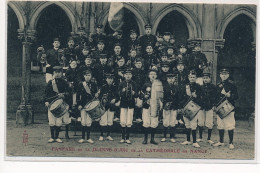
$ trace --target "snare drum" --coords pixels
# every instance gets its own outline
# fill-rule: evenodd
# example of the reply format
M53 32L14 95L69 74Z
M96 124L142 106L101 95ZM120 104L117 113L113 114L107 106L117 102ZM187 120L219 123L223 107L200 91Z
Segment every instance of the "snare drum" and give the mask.
M101 117L105 112L105 108L101 105L99 100L93 100L91 101L84 106L84 110L88 113L93 120L95 120Z
M224 118L234 110L234 107L227 99L220 104L219 105L218 107L217 105L216 112L222 120Z
M67 112L68 112L69 108L69 105L62 100L64 99L55 99L55 100L51 102L50 107L50 111L56 118L60 118L62 116Z
M184 108L183 114L184 112L184 117L189 118L187 119L192 120L194 118L201 108L200 106L193 101L192 100L188 102Z

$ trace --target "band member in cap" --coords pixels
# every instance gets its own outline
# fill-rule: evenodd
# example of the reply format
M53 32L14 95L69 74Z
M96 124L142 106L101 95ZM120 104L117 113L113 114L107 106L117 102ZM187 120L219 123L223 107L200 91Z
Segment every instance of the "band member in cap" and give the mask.
M190 100L191 100L197 104L197 105L201 106L201 89L200 85L196 83L196 78L197 80L196 73L194 70L191 70L188 76L189 82L189 83L184 86L180 88L180 107L183 108L184 108L186 104L188 104ZM183 145L187 145L191 144L190 139L190 135L192 131L193 144L192 145L197 148L198 148L201 146L197 143L196 138L196 131L198 118L198 114L200 114L204 112L200 110L192 119L188 118L184 116L183 118L185 123L187 139L185 142L181 143Z
M120 124L122 128L122 138L120 141L120 143L124 143L131 144L131 142L129 139L130 129L132 125L134 109L135 105L135 100L137 97L136 84L133 82L132 77L132 72L130 69L126 69L124 73L124 76L125 80L119 84L118 91L119 91L120 103Z
M113 52L114 51L112 55L110 57L108 61L108 63L111 67L115 68L116 65L119 58L124 57L122 52L122 48L120 43L116 43L113 48Z
M145 53L146 51L146 45L149 44L154 48L157 41L157 40L156 36L152 34L152 26L150 24L146 24L145 27L145 35L141 36L139 39L140 45L142 49L142 52Z
M84 81L79 84L77 94L77 98L78 108L80 111L81 116L82 134L82 139L81 139L77 142L81 143L85 142L85 136L85 132L87 132L87 139L86 141L89 143L94 143L92 139L90 138L90 134L92 122L92 118L90 116L84 109L85 105L95 98L98 98L99 94L97 86L94 82L91 82L92 74L93 73L89 70L85 70L84 73Z
M143 58L145 63L144 69L145 67L145 71L148 71L152 65L153 65L157 66L159 62L159 60L157 56L154 51L153 46L151 44L147 44L146 47L146 52L147 53L143 54Z
M155 49L157 54L162 54L160 53L165 52L163 44L163 36L162 35L158 35L157 37L157 41L155 45Z
M229 79L230 75L230 73L228 69L224 68L220 70L220 75L221 81L218 85L217 83L217 103L219 104L225 100L226 98L233 106L235 105L235 101L238 97L237 89L233 82ZM219 135L220 139L218 143L214 144L214 146L224 146L224 131L226 130L228 131L229 139L229 148L234 150L233 137L235 126L235 112L234 110L227 115L227 116L222 119L221 120L220 115L217 115L217 127L219 131Z
M162 95L159 90L157 92L158 87L163 91L161 81L160 83L157 79L157 71L153 70L150 70L148 74L149 80L143 85L141 93L139 97L143 102L143 109L142 116L144 131L144 139L143 144L147 144L148 139L148 135L149 131L151 134L151 138L150 143L153 144L157 145L158 144L154 139L155 134L157 126L158 126L159 120L158 121L159 112L162 108ZM159 109L157 104L159 104L160 108ZM160 88L160 85L157 84L161 84Z
M127 52L128 52L133 49L137 50L139 45L139 43L137 33L135 29L131 29L133 30L130 30L130 37L127 41Z
M89 43L88 38L85 31L85 27L82 27L82 26L78 28L78 33L75 37L75 41L74 39L76 46L79 46L82 50L82 47L87 46L89 46Z
M146 77L144 69L142 68L143 60L140 58L136 58L135 62L135 66L132 71L133 77L132 77L134 82L136 83L136 87L139 95L142 88L143 84L146 79ZM142 109L140 104L138 108L138 106L135 107L134 112L134 116L137 122L142 122L141 115L142 117L141 113L142 115Z
M111 51L108 53L113 54L113 50L115 49L113 49L116 44L119 44L121 48L121 52L124 56L127 52L126 42L124 38L123 40L123 32L122 30L118 30L114 32L113 35L112 35L108 37L109 42L108 47L108 51Z
M127 62L126 65L127 67L132 69L134 67L135 61L137 57L137 50L135 49L131 49L128 54Z
M191 53L191 57L189 61L190 63L190 70L194 69L196 71L197 75L197 81L195 81L201 85L203 84L202 76L203 72L203 70L207 67L208 63L207 65L207 59L204 53L201 52L201 47L200 43L196 43L192 54Z
M98 42L98 41L102 40L105 41L106 40L106 36L103 32L103 25L99 24L101 25L97 25L96 29L96 33L92 34L91 37L93 40L94 45L97 46ZM105 45L105 42L104 43Z
M79 72L80 77L79 75L79 77L80 81L84 81L85 80L84 76L84 72L87 70L92 71L94 70L94 68L92 64L92 60L91 56L87 56L85 59L84 63L85 61L85 64L81 66L80 65ZM93 78L90 80L95 81L94 76L90 76Z
M69 37L68 40L68 47L64 49L64 62L63 66L66 67L70 66L69 65L69 62L72 60L77 60L79 56L80 47L78 46L75 47L75 43L73 37Z
M179 87L185 86L189 81L188 78L187 70L184 68L186 68L184 62L181 60L180 59L177 63L177 81L176 81Z
M105 41L103 40L98 40L97 43L97 49L96 50L92 52L92 56L95 61L95 62L99 62L100 54L107 54L107 51L105 49Z
M167 82L164 83L163 88L164 92L163 101L163 120L164 132L164 136L161 140L161 142L165 142L167 135L169 126L170 128L169 130L170 134L170 141L174 143L176 142L175 137L175 133L176 129L175 128L177 115L177 111L179 106L178 101L178 87L175 82L176 73L171 73L167 74Z
M123 80L124 82L124 72L126 69L127 68L125 64L125 58L123 57L118 57L118 59L115 69L114 67L115 80L115 84L118 86Z
M99 138L100 142L101 141L105 140L103 134L105 130L107 132L107 136L106 139L110 141L114 140L113 139L110 135L112 125L113 125L114 114L116 109L115 104L119 99L117 91L117 87L114 84L114 75L112 74L106 74L106 84L104 84L101 88L100 92L99 99L104 107L105 107L106 112L102 115L99 123L101 127L101 134Z
M58 66L55 66L52 68L53 72L53 79L49 81L46 87L45 92L45 106L48 107L48 116L49 124L51 132L51 138L47 141L50 143L55 142L62 143L63 141L59 138L59 134L60 128L63 121L66 125L66 136L68 136L68 125L71 121L70 116L68 111L69 107L68 105L66 108L64 116L58 117L50 111L52 104L52 102L56 100L57 99L61 99L65 102L69 104L71 103L70 96L70 90L69 86L66 81L62 79L62 67Z
M177 59L183 61L185 65L187 68L188 69L190 69L190 67L188 67L189 55L187 51L187 49L185 45L184 44L180 44L182 45L180 46L178 54Z
M92 75L95 77L95 78L97 82L98 87L102 87L106 82L105 74L110 73L112 73L112 69L111 67L107 65L107 55L105 54L100 54L99 57L99 61L95 64L94 68L95 74Z
M199 114L198 120L199 132L199 139L197 139L197 142L201 142L202 140L202 136L204 124L208 129L208 135L207 142L212 145L214 143L211 139L211 134L213 127L213 107L215 104L216 100L216 87L211 82L211 76L210 72L208 68L206 68L203 73L203 77L202 94L202 108L204 112L203 114Z
M59 66L60 64L61 59L63 51L60 48L59 50L60 45L60 41L59 38L54 38L53 43L53 48L47 51L46 54L47 65L46 66L46 83L48 83L51 79L52 81L52 76L53 70L51 69L55 66Z
M170 32L164 32L162 46L163 44L163 47L166 51L167 47L172 46L170 42Z
M158 77L163 83L167 82L167 76L170 72L168 71L170 70L169 63L168 62L165 62L161 63L161 72L159 73L159 77Z
M88 46L83 46L82 50L79 56L77 63L81 66L85 64L85 59L90 56L90 47ZM79 60L79 64L78 62Z

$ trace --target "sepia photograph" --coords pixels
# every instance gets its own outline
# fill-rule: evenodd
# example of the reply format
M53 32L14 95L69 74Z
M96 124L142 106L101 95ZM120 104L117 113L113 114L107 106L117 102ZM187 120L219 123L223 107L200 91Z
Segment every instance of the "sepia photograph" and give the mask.
M48 159L59 160L63 158L73 161L80 159L120 159L125 158L144 159L158 159L169 162L196 160L238 161L255 163L256 157L256 123L255 119L256 81L256 29L257 4L247 4L187 3L145 2L116 2L72 1L6 1L6 26L6 103L5 126L5 160L35 160Z

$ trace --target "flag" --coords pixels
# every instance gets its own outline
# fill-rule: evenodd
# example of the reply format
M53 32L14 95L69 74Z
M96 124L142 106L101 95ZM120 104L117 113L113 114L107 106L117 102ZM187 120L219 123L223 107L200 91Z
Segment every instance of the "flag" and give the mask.
M115 31L120 29L123 25L124 23L123 19L124 15L123 4L122 2L111 2L109 11L108 20L109 24L111 28L111 29Z

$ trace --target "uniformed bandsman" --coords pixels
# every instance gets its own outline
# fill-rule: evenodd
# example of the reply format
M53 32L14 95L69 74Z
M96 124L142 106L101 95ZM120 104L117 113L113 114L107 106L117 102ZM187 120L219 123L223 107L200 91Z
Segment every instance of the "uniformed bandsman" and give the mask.
M149 44L154 48L156 44L157 40L156 36L151 33L152 31L152 26L150 24L146 24L145 27L145 35L141 36L139 39L140 45L142 49L142 52L145 53L146 51L146 45Z
M233 106L235 106L235 101L238 97L237 89L234 83L228 78L230 78L230 74L229 69L224 68L220 70L220 75L221 81L217 86L217 103L219 104L223 102L226 98L232 105ZM235 110L232 110L227 116L223 118L220 118L220 115L217 115L217 128L219 131L219 135L220 139L218 143L214 144L214 146L224 146L224 133L226 129L228 131L229 139L229 147L230 149L234 149L233 138L235 126Z

